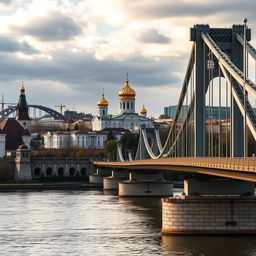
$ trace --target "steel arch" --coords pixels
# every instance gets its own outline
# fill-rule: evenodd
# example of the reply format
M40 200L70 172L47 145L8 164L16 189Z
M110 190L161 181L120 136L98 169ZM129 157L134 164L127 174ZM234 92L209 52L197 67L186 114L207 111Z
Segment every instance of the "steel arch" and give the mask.
M54 117L55 120L67 120L67 118L63 115L56 111L50 108L40 105L28 105L29 108L35 108L40 109L47 113L51 116Z
M67 120L67 118L63 115L56 111L50 108L44 106L38 105L28 105L29 108L35 108L40 109L47 113L51 116L56 120ZM1 122L8 117L8 116L16 111L17 106L8 106L7 108L1 111L0 112L0 122Z

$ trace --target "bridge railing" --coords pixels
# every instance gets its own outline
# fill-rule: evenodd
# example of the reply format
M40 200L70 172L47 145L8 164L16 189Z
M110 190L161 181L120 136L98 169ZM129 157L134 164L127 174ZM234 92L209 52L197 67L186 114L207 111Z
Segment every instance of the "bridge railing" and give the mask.
M256 172L256 158L221 158L215 157L217 158L209 157L187 158L183 157L185 158L172 158L172 160L171 161L173 165L186 166L192 166L206 168L221 169L228 170L241 171ZM167 158L166 161L168 160Z

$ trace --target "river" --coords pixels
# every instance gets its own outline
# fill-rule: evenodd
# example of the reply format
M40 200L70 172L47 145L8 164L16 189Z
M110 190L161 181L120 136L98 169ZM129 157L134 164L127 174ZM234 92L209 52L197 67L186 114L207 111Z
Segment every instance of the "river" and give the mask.
M249 256L256 255L256 238L243 236L238 237L184 236L162 236L160 232L161 228L161 203L159 198L120 198L112 194L105 194L98 190L87 190L85 191L40 191L0 193L0 255L23 256L33 255L38 256L77 256L88 255L92 256L151 255L192 256Z

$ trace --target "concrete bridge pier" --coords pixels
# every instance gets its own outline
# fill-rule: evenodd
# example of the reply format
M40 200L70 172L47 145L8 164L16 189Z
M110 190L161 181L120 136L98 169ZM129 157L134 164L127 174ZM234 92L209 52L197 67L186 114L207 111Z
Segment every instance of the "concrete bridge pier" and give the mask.
M128 178L128 173L127 171L123 171L121 172L116 170L112 170L112 172L111 176L105 177L104 176L103 183L103 189L106 190L118 190L118 186L119 182L120 182Z
M173 194L173 186L172 182L167 181L163 179L163 173L161 172L149 171L144 171L139 173L137 172L130 172L129 175L129 180L124 180L119 182L119 194L118 192L119 197L128 197L133 196L131 197L140 196L148 197L155 196L169 196Z
M212 180L202 181L194 179L189 179L184 181L184 195L166 198L162 198L162 233L167 235L184 234L256 234L256 198L254 195L254 183L232 180Z
M103 184L103 178L110 175L111 171L107 169L101 169L97 168L95 173L89 175L89 183L98 184Z

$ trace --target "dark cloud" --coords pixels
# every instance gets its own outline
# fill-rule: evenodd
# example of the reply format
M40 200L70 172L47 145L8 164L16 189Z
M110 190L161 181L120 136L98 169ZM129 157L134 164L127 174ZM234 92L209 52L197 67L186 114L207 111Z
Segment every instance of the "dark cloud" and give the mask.
M140 42L147 43L164 44L170 43L171 39L170 38L163 35L158 32L157 30L153 29L144 29L140 31L139 32L136 36L136 37Z
M8 6L12 4L12 3L16 1L14 0L0 0L0 5Z
M42 41L61 41L70 40L74 37L82 33L81 27L78 25L72 17L67 16L55 11L53 11L44 16L32 19L31 21L23 26L11 26L10 29L14 32L24 35L30 35Z
M150 58L142 57L135 58L121 62L112 60L98 61L91 55L80 53L72 53L56 52L51 59L36 58L31 60L21 59L14 56L8 56L2 53L0 56L0 74L2 78L7 80L12 79L30 79L60 81L64 83L69 84L78 88L81 86L100 83L108 83L113 84L123 80L126 72L130 73L137 81L140 86L160 86L168 84L173 84L177 82L177 77L174 73L179 72L183 65L183 59L176 57L162 57L157 61Z
M0 52L22 52L28 54L33 54L38 53L38 51L28 44L26 41L20 42L15 41L14 39L2 36L0 36Z
M196 2L180 0L182 1L167 1L159 3L155 1L155 4L142 4L143 0L131 2L127 0L127 5L129 9L129 13L133 16L137 18L155 18L178 17L192 17L194 16L199 17L203 17L219 13L227 13L225 14L236 13L250 15L255 13L256 5L255 0L247 0L243 1L239 0L215 1L207 1L198 3Z

